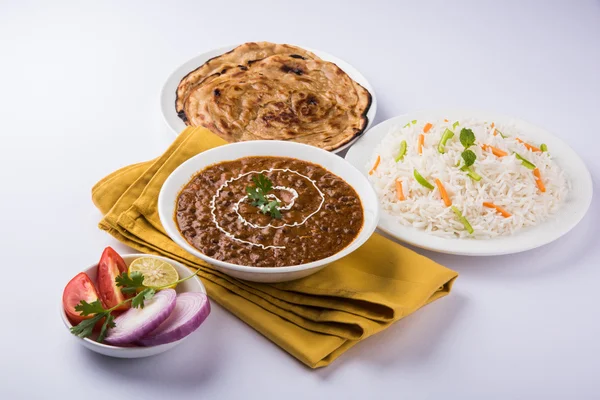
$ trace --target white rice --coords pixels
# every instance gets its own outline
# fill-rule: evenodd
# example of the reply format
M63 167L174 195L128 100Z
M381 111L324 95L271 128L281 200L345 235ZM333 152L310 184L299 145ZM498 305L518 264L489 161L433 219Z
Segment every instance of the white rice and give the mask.
M508 138L492 134L491 122L472 120L461 120L455 130L452 126L455 121L434 120L420 121L407 127L393 127L375 150L366 168L371 170L379 154L380 164L370 178L380 199L383 209L395 217L401 224L424 230L438 236L482 239L511 234L525 227L537 225L555 213L567 196L569 185L564 173L552 159L552 147L546 152L533 152L517 141L516 137L539 148L540 143L529 142L524 132L518 132L514 126L494 126ZM465 150L459 139L461 128L469 128L475 133L476 143L469 148L478 156L472 169L483 178L479 181L474 181L456 166L459 161L463 164L461 153ZM463 214L473 227L474 233L469 235L450 207L446 207L434 182L437 177L442 182L452 202ZM546 190L543 194L538 188L532 170L525 168L512 152L516 152L539 168ZM454 137L447 141L444 154L440 154L437 149L440 139L446 128L454 131ZM421 156L417 149L418 137L427 121L434 125L426 134ZM430 183L435 186L434 190L427 189L416 181L413 174L415 169ZM490 202L502 207L513 216L506 218L495 210L483 206L482 202ZM481 149L482 144L492 145L510 154L503 157L494 156L491 151ZM407 151L402 161L395 161L402 139L407 141ZM406 199L402 201L397 199L395 181L400 179Z

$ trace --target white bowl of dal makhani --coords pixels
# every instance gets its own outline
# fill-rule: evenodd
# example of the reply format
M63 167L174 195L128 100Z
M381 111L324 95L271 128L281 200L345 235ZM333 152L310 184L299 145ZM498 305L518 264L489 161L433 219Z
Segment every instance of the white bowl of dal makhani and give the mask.
M312 274L355 250L369 238L377 226L379 215L377 196L365 176L357 169L338 156L318 148L302 144L277 141L250 141L221 146L199 154L179 166L166 180L159 195L158 208L161 221L167 233L177 245L227 274L240 279L261 282L278 282L296 279Z

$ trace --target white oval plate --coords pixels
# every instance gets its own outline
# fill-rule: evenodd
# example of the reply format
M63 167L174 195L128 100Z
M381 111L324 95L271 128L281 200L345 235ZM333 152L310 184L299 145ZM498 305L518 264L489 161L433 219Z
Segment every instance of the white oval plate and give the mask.
M80 338L72 334L69 330L73 326L67 317L61 302L60 309L60 315L70 337L77 341L87 348L97 353L112 357L121 358L141 358L159 354L171 349L184 341L189 335L177 341L160 345L152 346L137 346L125 347L115 346L103 343L99 343L89 338ZM123 254L122 257L127 266L136 259L140 257L149 257L156 258L171 264L177 271L180 278L184 278L193 274L188 267L174 260L164 257L147 254ZM198 292L206 294L206 290L198 276L197 276L177 285L176 290L178 293L191 292ZM94 263L84 271L96 285L96 277L97 263Z
M489 239L454 239L438 237L417 229L400 224L395 217L382 210L378 228L398 239L421 248L443 253L460 255L479 256L510 254L525 251L547 244L559 238L571 230L584 216L591 203L593 188L590 174L582 160L567 144L544 129L518 119L492 113L467 110L440 110L436 111L420 111L391 118L375 126L350 149L345 158L368 177L367 165L374 150L391 128L395 126L401 127L411 120L422 120L444 118L451 120L474 118L504 124L512 124L528 138L537 143L546 143L554 159L565 172L571 184L571 189L565 202L551 218L537 226L523 229L511 236L505 236Z
M203 64L210 59L230 51L240 45L230 45L201 54L191 59L180 66L169 76L164 85L160 94L161 110L165 121L175 134L178 134L186 128L185 124L178 116L175 109L176 94L176 90L181 80L190 72ZM354 80L367 89L370 93L372 98L370 107L367 113L367 125L364 131L358 136L346 144L332 152L338 153L344 150L350 146L369 129L375 117L377 108L377 103L375 93L372 87L367 80L358 70L348 63L340 59L322 51L316 50L301 46L297 46L312 52L324 60L334 63L345 72Z
M343 158L319 148L299 143L272 140L270 141L252 141L233 143L211 149L194 156L174 170L164 183L158 196L158 211L161 222L166 232L175 243L191 254L205 261L224 273L237 278L257 282L282 282L302 278L318 271L330 263L351 253L363 244L376 229L379 217L379 209L377 195L361 172L346 162ZM176 204L180 192L198 172L210 165L228 160L233 160L251 156L265 156L288 157L310 162L317 164L343 179L356 190L362 202L364 214L363 228L353 242L339 252L323 259L300 265L266 268L239 265L215 259L204 254L187 242L180 232L174 217Z

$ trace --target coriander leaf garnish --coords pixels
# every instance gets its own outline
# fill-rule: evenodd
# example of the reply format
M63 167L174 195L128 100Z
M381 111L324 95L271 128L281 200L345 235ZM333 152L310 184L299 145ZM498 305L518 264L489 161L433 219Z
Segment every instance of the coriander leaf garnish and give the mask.
M468 167L474 164L476 159L476 156L474 152L470 150L465 150L461 155L464 161L464 167Z
M475 136L472 130L471 129L463 128L460 133L460 141L463 146L467 149L475 143Z
M143 287L143 280L144 278L142 273L138 271L134 271L129 274L125 272L118 276L117 276L115 280L116 286L121 288L121 292L125 294L135 293L139 288Z
M252 205L259 208L260 212L264 214L270 214L271 217L277 219L281 219L281 213L279 209L280 203L275 200L268 200L267 195L273 188L273 183L266 176L262 174L255 175L252 179L254 186L250 186L246 187L246 191L250 200L252 200Z
M263 214L270 214L273 218L277 219L281 219L281 214L278 208L279 206L279 202L278 202L274 200L270 201L266 204L259 206L260 210Z
M272 181L266 177L266 176L261 173L262 174L256 175L253 178L253 182L255 183L256 187L260 189L265 194L272 190L273 186Z
M253 200L252 205L257 207L268 202L266 198L267 193L272 190L273 186L272 182L264 175L262 173L254 176L252 180L255 186L250 186L246 187L246 191L250 199Z
M96 315L90 319L82 320L78 325L71 327L70 331L75 335L81 338L87 337L91 335L95 326L97 322L101 320L105 316L104 312Z
M154 289L150 288L145 288L147 289L144 289L135 296L132 300L132 307L137 308L144 308L144 303L146 300L150 300L154 295L156 292Z
M102 344L108 329L114 327L114 317L111 313L115 308L108 309L104 309L99 299L91 303L82 300L75 308L76 311L79 311L82 316L94 315L92 318L81 321L78 325L74 326L70 329L71 333L81 338L89 337L93 332L95 325L104 318L104 320L97 341ZM119 306L124 303L123 301Z
M109 313L106 317L106 319L104 323L101 328L99 335L97 339L98 342L103 342L106 336L106 334L109 328L113 328L116 326L114 322L114 317L113 315Z
M474 171L470 168L475 162L477 157L475 153L467 148L475 144L476 139L472 130L467 128L462 128L460 134L460 143L464 146L465 150L461 154L462 159L464 160L464 164L461 168L461 170L467 172L467 175L472 179L476 181L482 180L480 176ZM459 163L457 166L460 164L460 160Z
M91 303L81 300L79 304L75 306L75 311L79 312L81 316L86 316L101 313L106 311L103 306L99 299Z

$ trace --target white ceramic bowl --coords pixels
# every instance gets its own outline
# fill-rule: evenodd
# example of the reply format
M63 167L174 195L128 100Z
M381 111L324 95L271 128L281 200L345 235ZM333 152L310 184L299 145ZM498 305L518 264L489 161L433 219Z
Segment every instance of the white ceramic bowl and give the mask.
M161 109L165 122L176 135L186 128L185 124L178 116L175 109L176 94L176 90L180 82L187 74L200 66L210 59L221 55L233 49L239 45L231 45L212 50L201 54L189 60L178 67L167 79L161 91L160 97ZM353 79L369 91L371 95L371 104L367 113L368 123L361 135L355 137L349 142L334 150L335 154L341 152L348 148L355 141L366 132L371 125L375 117L377 108L377 101L373 88L364 76L355 68L350 64L334 56L319 50L310 49L303 46L297 46L312 52L324 60L334 63L345 72Z
M158 202L158 210L161 222L167 233L178 245L193 255L211 264L217 269L236 278L258 282L280 282L302 278L318 271L328 264L349 254L358 248L371 236L377 225L379 217L379 206L376 194L366 178L362 173L339 156L316 147L291 142L273 141L251 141L225 145L200 153L179 166L166 180L160 192ZM343 179L355 189L361 200L364 211L364 224L362 230L352 243L341 251L329 257L316 261L300 265L270 268L262 268L238 265L218 260L205 255L187 242L180 232L174 218L176 201L181 190L192 178L198 172L210 165L228 160L233 160L249 156L271 156L290 157L318 164Z
M570 182L571 187L565 201L554 215L538 225L520 230L511 235L479 240L447 238L439 237L409 226L405 226L398 222L396 217L383 210L379 226L381 230L403 241L422 248L443 253L473 256L487 256L517 253L539 247L554 241L570 231L585 215L591 203L593 188L590 174L581 158L563 141L546 130L522 120L496 113L473 110L433 110L413 112L389 119L375 126L352 147L346 156L346 160L361 170L366 178L368 172L370 159L375 149L391 129L401 127L411 120L432 120L444 118L451 120L462 120L472 118L485 121L493 121L498 124L513 126L527 138L534 142L547 144L551 156L565 173Z
M143 347L121 347L100 343L88 338L82 339L72 334L69 329L73 326L67 317L61 302L60 310L60 314L69 336L87 348L95 352L108 356L120 358L139 358L146 357L162 353L176 346L186 339L189 335L180 340L162 345ZM146 254L127 254L122 256L127 265L139 257L150 257L159 259L169 263L176 269L181 279L193 274L190 269L178 262L164 257ZM206 290L200 279L196 276L177 285L176 290L178 293L189 292L198 292L206 294ZM95 263L85 270L84 270L93 282L96 283L96 271L97 263Z

